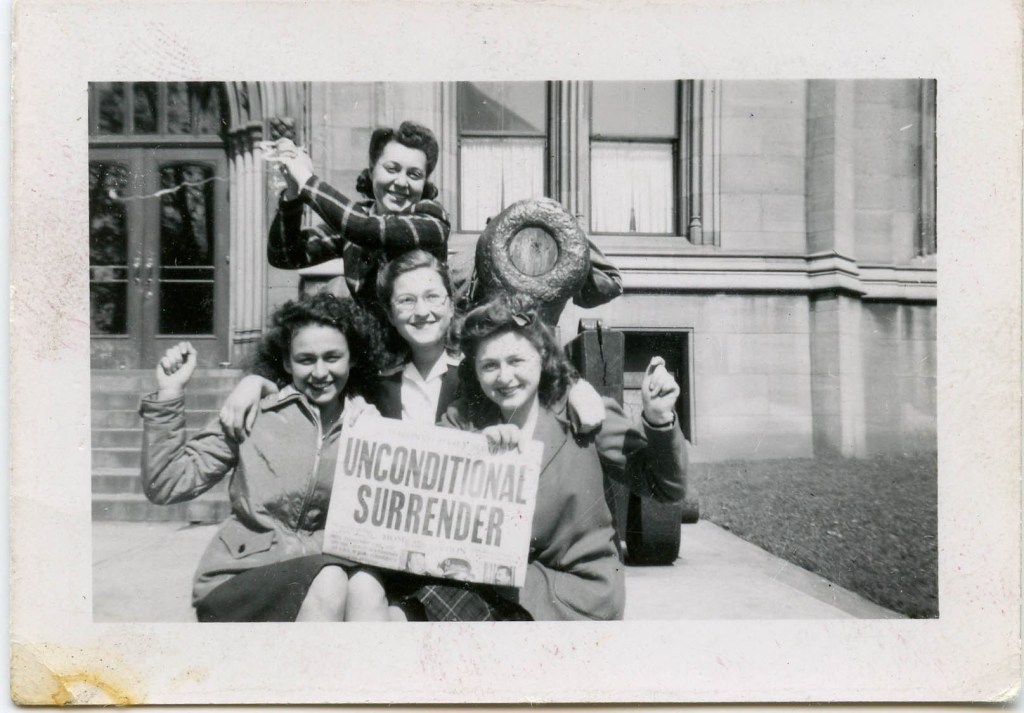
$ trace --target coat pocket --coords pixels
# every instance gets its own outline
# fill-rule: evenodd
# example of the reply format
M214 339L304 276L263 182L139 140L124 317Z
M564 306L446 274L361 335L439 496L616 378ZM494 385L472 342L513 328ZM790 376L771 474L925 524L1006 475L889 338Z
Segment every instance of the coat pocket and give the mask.
M274 531L258 532L250 530L239 523L230 523L219 532L219 538L233 557L239 559L269 550L274 543L275 535Z

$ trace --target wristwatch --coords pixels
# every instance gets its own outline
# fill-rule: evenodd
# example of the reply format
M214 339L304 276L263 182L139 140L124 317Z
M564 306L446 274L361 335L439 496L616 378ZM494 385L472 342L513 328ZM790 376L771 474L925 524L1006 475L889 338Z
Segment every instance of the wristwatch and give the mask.
M656 429L666 429L675 426L677 416L673 411L671 421L661 424L655 424L648 420L645 413L641 413L641 417L644 423L650 427Z

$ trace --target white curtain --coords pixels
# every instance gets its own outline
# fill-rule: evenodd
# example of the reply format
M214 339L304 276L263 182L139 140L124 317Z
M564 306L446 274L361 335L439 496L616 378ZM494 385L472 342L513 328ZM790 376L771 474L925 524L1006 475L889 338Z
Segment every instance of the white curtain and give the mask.
M543 139L503 138L463 138L460 149L460 230L482 231L489 217L494 217L509 205L521 199L542 197L544 193L544 178L545 144Z
M591 143L591 231L603 233L673 233L674 186L672 145L667 143L651 144L628 142L595 142Z

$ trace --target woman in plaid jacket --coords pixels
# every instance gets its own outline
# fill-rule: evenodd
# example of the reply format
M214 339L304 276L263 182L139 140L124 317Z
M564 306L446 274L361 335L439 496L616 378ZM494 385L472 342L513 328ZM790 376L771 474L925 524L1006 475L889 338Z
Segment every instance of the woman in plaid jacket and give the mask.
M439 190L428 179L437 165L439 144L430 129L406 120L397 129L379 128L372 133L369 149L369 166L358 178L356 188L367 200L354 202L315 175L310 157L285 137L275 143L276 154L268 158L278 161L287 186L280 196L278 211L269 232L267 254L271 266L287 269L303 268L340 257L344 259L345 278L350 294L365 307L373 307L377 271L384 263L412 249L424 249L442 262L446 261L450 222L446 211L436 199ZM325 222L321 225L304 229L302 223L303 205L309 205Z

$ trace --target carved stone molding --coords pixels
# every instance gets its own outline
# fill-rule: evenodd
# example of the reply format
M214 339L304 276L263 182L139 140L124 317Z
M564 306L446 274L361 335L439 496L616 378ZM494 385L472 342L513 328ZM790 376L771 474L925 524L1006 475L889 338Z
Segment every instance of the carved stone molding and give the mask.
M721 103L722 81L700 80L684 80L681 87L679 110L682 121L679 156L679 203L680 209L678 232L695 245L720 245L720 211Z

